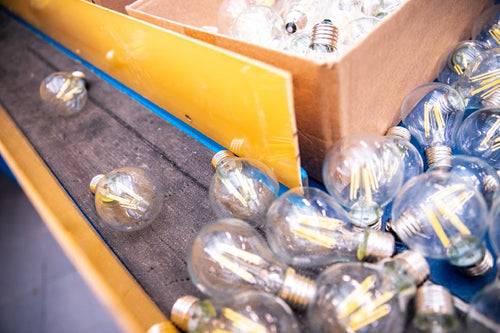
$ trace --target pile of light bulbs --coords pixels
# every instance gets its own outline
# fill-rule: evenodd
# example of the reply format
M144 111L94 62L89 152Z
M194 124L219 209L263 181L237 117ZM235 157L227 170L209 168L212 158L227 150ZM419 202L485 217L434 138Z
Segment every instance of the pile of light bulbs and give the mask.
M402 103L401 112L404 127L392 127L385 136L366 133L349 135L336 142L327 153L323 166L323 179L326 191L310 187L293 188L279 195L272 171L258 162L239 158L226 151L214 155L216 170L210 189L210 201L220 220L204 227L196 237L188 255L188 271L193 282L209 299L203 301L190 297L179 299L172 308L171 320L182 329L189 332L379 332L403 332L409 329L418 332L457 332L463 330L500 331L500 284L498 280L488 285L472 299L464 328L456 314L452 296L448 290L427 280L431 270L425 258L442 260L467 276L482 276L491 271L495 262L485 243L488 230L495 254L500 255L500 232L499 157L496 152L500 146L500 60L500 51L481 41L461 42L451 53L442 67L438 82L424 84L411 91ZM481 28L479 35L497 42L500 33L490 22L488 35ZM396 254L395 236L409 248ZM412 134L425 154L425 161L410 140ZM382 221L385 209L391 206L390 221ZM408 303L414 299L414 311L408 312ZM241 298L248 298L248 307L242 306ZM453 148L462 154L452 155ZM496 6L496 23L500 12ZM299 323L294 314L304 319ZM265 296L268 301L257 304ZM464 120L467 111L472 113Z
M340 55L357 43L379 23L381 19L396 10L405 0L224 0L219 7L218 20L218 32L232 37L241 40L266 47L304 56L312 57L321 60Z

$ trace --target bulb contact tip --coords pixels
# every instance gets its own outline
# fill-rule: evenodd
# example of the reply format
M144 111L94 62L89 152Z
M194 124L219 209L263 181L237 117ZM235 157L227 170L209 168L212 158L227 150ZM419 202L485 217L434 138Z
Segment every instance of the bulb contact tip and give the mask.
M422 314L430 314L453 315L454 311L453 299L449 291L445 288L439 285L431 283L427 283L418 288L416 296L416 309L417 313Z
M184 296L177 299L172 308L170 318L172 322L178 327L184 331L188 331L188 321L189 323L191 309L200 301L197 297L189 296Z
M294 307L299 308L305 308L312 300L315 294L316 290L316 286L314 281L306 277L300 275L295 272L292 268L288 268L280 291L279 296L282 298Z
M475 264L469 267L462 268L465 274L469 275L470 276L480 276L484 275L489 272L492 268L494 264L494 260L492 255L490 251L486 249L483 258L480 260Z
M372 259L378 259L390 257L394 254L395 250L395 240L393 236L389 233L374 230L370 229L366 229L366 240L365 257Z
M91 181L89 185L89 189L92 194L95 194L97 186L100 181L105 175L103 174L99 174L95 176L94 176Z
M428 263L426 259L419 253L415 251L410 250L406 250L394 256L393 260L394 260L402 264L403 266L415 280L416 284L419 285L423 283L428 277L430 273L430 268Z
M285 23L285 28L288 33L294 33L299 29L304 29L307 23L307 16L302 12L298 10L292 10L286 15L284 19Z
M235 156L231 151L227 150L220 150L220 151L213 155L212 159L211 160L212 166L215 168L222 163L222 162L227 160L228 159L235 157Z
M386 133L386 136L390 136L402 138L408 141L410 141L411 137L409 130L404 127L400 126L396 126L389 128Z
M434 146L436 147L431 147L425 150L425 154L429 167L434 166L442 168L452 168L451 161L451 148L446 146Z

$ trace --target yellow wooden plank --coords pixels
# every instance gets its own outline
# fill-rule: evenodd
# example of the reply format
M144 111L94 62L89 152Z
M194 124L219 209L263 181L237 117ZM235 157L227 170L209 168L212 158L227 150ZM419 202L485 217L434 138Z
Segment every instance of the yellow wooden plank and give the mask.
M274 168L279 180L289 188L301 185L299 153L293 106L292 85L290 73L222 49L81 0L0 0L1 4L78 55L230 150L240 156L256 158Z
M122 265L83 216L56 179L0 104L0 153L16 177L21 186L49 229L84 279L90 286L96 295L114 316L119 325L127 332L146 332L148 328L156 323L168 320L135 280ZM177 331L171 323L164 323L162 332L173 333Z

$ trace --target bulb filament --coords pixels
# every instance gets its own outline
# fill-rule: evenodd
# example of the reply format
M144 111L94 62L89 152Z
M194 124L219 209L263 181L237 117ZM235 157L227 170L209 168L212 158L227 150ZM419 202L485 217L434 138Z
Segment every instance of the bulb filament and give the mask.
M361 184L364 189L364 194L366 202L370 203L374 201L373 200L372 191L378 190L379 186L373 166L366 165L353 169L351 173L350 192L350 200L356 199Z
M340 311L338 316L340 320L348 317L348 324L349 328L355 331L374 322L390 313L391 308L389 304L385 304L388 302L394 297L395 293L393 292L386 292L379 296L373 299L373 293L369 291L375 286L375 276L370 275L361 282L342 302L339 306Z
M251 183L251 180L246 178L242 175L241 171L235 169L234 172L235 176L238 180L239 184L241 184L240 188L241 192L232 184L230 180L226 179L227 178L220 177L221 181L228 190L244 207L249 207L249 200L247 199L253 200L257 200L257 194L254 188Z
M227 308L222 308L222 315L229 320L234 327L239 330L243 332L252 333L269 333L269 330L264 326L260 324L255 322L249 318L231 309ZM222 333L231 332L233 331L228 331L221 329L216 329L213 333Z
M445 123L443 119L443 117L441 111L435 103L432 107L426 102L424 105L424 129L426 138L430 137L431 133L430 124L432 116L434 116L435 123L436 123L438 128L436 129L439 131L443 131Z
M496 24L494 24L490 30L488 32L491 36L496 42L498 44L500 44L500 27Z
M322 217L315 217L303 216L304 219L299 222L300 226L293 227L291 231L297 236L324 247L327 248L332 248L339 242L336 238L330 235L324 233L322 230L330 231L334 231L343 226L344 222L340 220L332 218Z
M500 119L497 119L493 125L487 132L485 137L481 143L479 144L482 146L487 146L490 141L497 130L500 126ZM499 138L498 136L494 138L492 147L490 148L494 151L498 150L500 143L500 136Z
M56 98L61 99L65 102L73 98L75 94L79 93L82 91L80 87L75 87L69 91L67 91L71 83L71 79L66 79L63 84L63 85L58 92L56 96Z
M244 268L251 268L251 265L261 265L264 260L260 256L237 248L228 244L218 243L215 250L205 249L209 256L223 267L227 269L247 282L254 284L257 282L254 276Z
M471 95L475 95L481 92L483 94L479 95L484 99L489 98L500 90L500 69L496 69L482 74L479 74L470 78L472 82L479 82L479 86L476 90L472 91ZM476 70L480 62L476 63L475 68Z

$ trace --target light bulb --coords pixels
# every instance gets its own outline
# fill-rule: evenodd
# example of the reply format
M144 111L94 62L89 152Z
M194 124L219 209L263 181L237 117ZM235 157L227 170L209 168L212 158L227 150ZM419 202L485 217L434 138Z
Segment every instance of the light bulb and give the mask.
M284 51L294 54L305 56L308 54L310 45L311 37L310 33L302 32L296 32L298 33L291 34L286 37Z
M157 218L160 213L163 203L159 185L150 173L143 169L135 167L123 167L113 170L105 175L101 174L94 177L91 181L90 186L90 190L95 196L95 206L98 214L106 224L114 229L125 231L132 231L144 228L149 225Z
M349 213L353 224L362 228L371 227L376 229L380 228L383 209L394 197L400 189L404 175L404 171L399 151L393 142L382 136L370 133L361 133L346 136L335 143L328 151L323 164L323 181L328 191Z
M417 251L428 257L436 259L446 259L449 263L470 275L484 275L492 268L493 260L491 253L487 250L483 241L487 227L487 207L484 199L480 193L473 187L456 175L440 171L431 171L414 178L404 185L393 203L392 210L392 228L403 242L407 244L410 249Z
M336 52L337 48L338 32L338 28L332 24L332 23L329 19L325 19L320 23L314 25L312 32L309 48L307 55L314 57L320 60L324 60L332 56Z
M395 242L393 236L388 233L368 229L360 231L354 229L345 212L328 194L316 188L306 187L291 189L276 199L267 212L266 236L270 247L280 260L294 267L317 267L341 261L352 261L383 258L392 256L395 251Z
M447 158L451 153L451 149L454 147L456 134L464 115L465 109L461 96L450 86L439 83L429 83L420 86L411 91L406 97L402 103L401 112L402 121L419 143L424 150L428 164L431 165Z
M466 104L468 109L477 109L487 107L494 107L500 105L500 48L498 47L481 52L469 65L465 71L463 76L453 85L463 98Z
M356 262L340 263L331 266L321 273L316 280L317 291L312 303L308 306L307 316L311 331L315 333L340 332L403 332L406 319L406 302L416 293L416 286L424 281L429 273L429 267L424 258L417 253L410 251L405 251L386 261L382 261L376 265Z
M202 300L192 296L185 296L180 298L174 303L171 313L171 319L173 323L187 333L222 333L226 332L245 333L255 333L259 332L266 333L300 333L299 326L294 314L287 304L278 297L262 292L250 292L239 293L229 299L222 301L216 301L208 299Z
M326 17L328 9L332 7L332 0L286 0L282 8L282 15L286 32L290 33L294 33L299 30L309 30L316 24Z
M209 189L209 198L212 209L218 217L233 217L242 219L252 223L257 227L261 227L265 222L265 216L268 208L279 194L279 184L273 170L258 160L247 158L240 158L225 149L215 154L212 159L212 163L216 170L211 182Z
M84 72L76 71L72 73L60 72L56 72L48 76L41 82L40 89L40 95L42 100L49 105L53 106L59 114L66 115L72 115L77 113L83 109L87 100L87 92L84 79L85 77Z
M491 47L496 47L500 46L500 5L496 5L491 7L484 11L476 20L473 25L471 34L473 38L482 41L486 43Z
M477 293L474 296L469 303L469 308L467 312L466 323L466 332L485 333L493 333L500 332L500 280L497 280L487 285Z
M475 40L460 41L445 57L442 62L438 76L438 81L444 84L452 85L462 77L465 71L475 58L481 53L489 48L488 44Z
M382 18L390 14L400 7L405 0L364 0L362 3L361 10L365 15L369 16L373 16L378 18Z
M496 171L484 160L473 156L465 155L454 155L450 157L450 167L443 167L433 166L427 170L430 171L440 169L458 176L463 180L475 188L478 192L482 194L489 208L490 207L495 196L500 188L500 180Z
M377 18L372 16L361 16L355 18L347 23L344 28L341 37L342 45L344 52L351 48L358 43L377 26L380 21L381 20Z
M500 169L500 106L493 108L487 108L475 111L464 120L457 133L457 145L460 151L466 154L482 158L497 170Z
M234 22L231 31L231 36L243 41L274 49L282 49L284 45L285 37L283 22L282 18L279 15L274 9L268 6L258 5L250 6L241 12Z
M297 307L307 306L314 294L315 286L313 281L296 273L293 269L280 261L274 256L261 235L247 223L239 219L229 218L220 220L203 228L196 237L189 253L188 260L188 272L193 282L202 292L215 299L227 299L236 293L251 290L256 290L278 295L290 304Z
M439 332L446 333L457 332L460 327L458 318L455 313L452 295L450 293L445 287L428 282L427 282L417 289L415 305L416 309L413 321L414 326L420 331L417 332Z
M423 171L423 161L421 156L419 152L415 146L410 142L411 135L409 131L405 128L400 126L390 127L386 134L387 137L393 140L393 141L399 150L400 155L403 165L404 171L404 175L403 184L412 178L422 173Z
M493 249L497 256L497 265L500 270L500 261L500 245L500 196L497 196L493 202L490 212L489 221L489 238Z
M282 2L279 0L278 1L272 0L225 0L219 5L217 18L218 20L218 32L227 35L231 35L231 28L236 19L239 15L242 12L250 6L255 5L264 5L273 7L278 6Z

